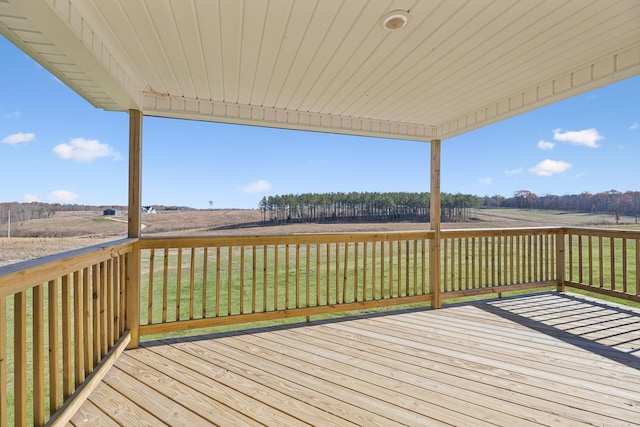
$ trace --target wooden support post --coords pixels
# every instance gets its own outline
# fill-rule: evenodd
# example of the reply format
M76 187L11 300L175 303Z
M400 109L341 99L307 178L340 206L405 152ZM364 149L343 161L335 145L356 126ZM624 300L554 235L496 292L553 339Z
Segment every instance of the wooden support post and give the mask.
M430 255L429 259L430 279L430 287L432 295L432 308L437 309L441 308L440 290L441 286L441 275L440 246L441 224L440 177L440 155L441 140L431 140L431 174L430 197L430 228L434 233L434 238L430 243Z
M565 237L564 228L556 235L556 268L557 290L559 292L565 292L566 288L565 281L566 264L565 253Z
M142 112L137 110L130 110L129 149L129 185L128 208L128 238L139 239L141 234L141 212L142 208L141 199L141 163L142 141ZM140 280L141 268L139 243L135 242L132 252L128 255L126 265L127 270L126 279L126 314L125 327L131 332L131 339L127 348L137 348L139 343L140 291Z

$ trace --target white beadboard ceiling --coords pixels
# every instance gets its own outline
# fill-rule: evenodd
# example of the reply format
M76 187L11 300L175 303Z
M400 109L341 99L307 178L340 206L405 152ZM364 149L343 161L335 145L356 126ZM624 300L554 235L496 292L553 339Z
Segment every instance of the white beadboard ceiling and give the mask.
M117 111L139 109L148 115L417 140L444 139L640 73L640 0L210 0L0 0L0 32L96 107ZM382 27L382 17L397 9L409 15L406 27L391 32Z

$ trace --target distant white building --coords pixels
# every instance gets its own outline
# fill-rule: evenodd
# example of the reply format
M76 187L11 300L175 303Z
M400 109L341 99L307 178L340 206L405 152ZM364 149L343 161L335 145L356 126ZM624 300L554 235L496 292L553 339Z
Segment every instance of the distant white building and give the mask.
M157 214L157 210L154 207L150 206L142 206L142 210L143 214Z

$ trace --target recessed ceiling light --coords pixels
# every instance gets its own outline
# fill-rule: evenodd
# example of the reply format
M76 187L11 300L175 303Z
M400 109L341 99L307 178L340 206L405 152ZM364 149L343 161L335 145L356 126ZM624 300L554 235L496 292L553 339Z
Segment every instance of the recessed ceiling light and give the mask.
M409 14L405 11L398 10L389 13L384 16L382 20L382 24L385 29L391 31L397 30L404 27L407 23L409 18Z

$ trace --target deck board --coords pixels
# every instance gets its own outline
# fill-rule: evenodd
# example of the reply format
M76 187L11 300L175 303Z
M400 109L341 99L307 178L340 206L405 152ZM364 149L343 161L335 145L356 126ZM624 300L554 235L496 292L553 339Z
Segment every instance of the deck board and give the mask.
M640 310L575 295L552 292L447 306L440 310L409 310L290 326L275 327L142 344L139 349L125 351L100 385L72 419L70 425L154 424L159 425L396 425L517 426L551 425L576 426L591 425L624 426L638 425L640 418Z

